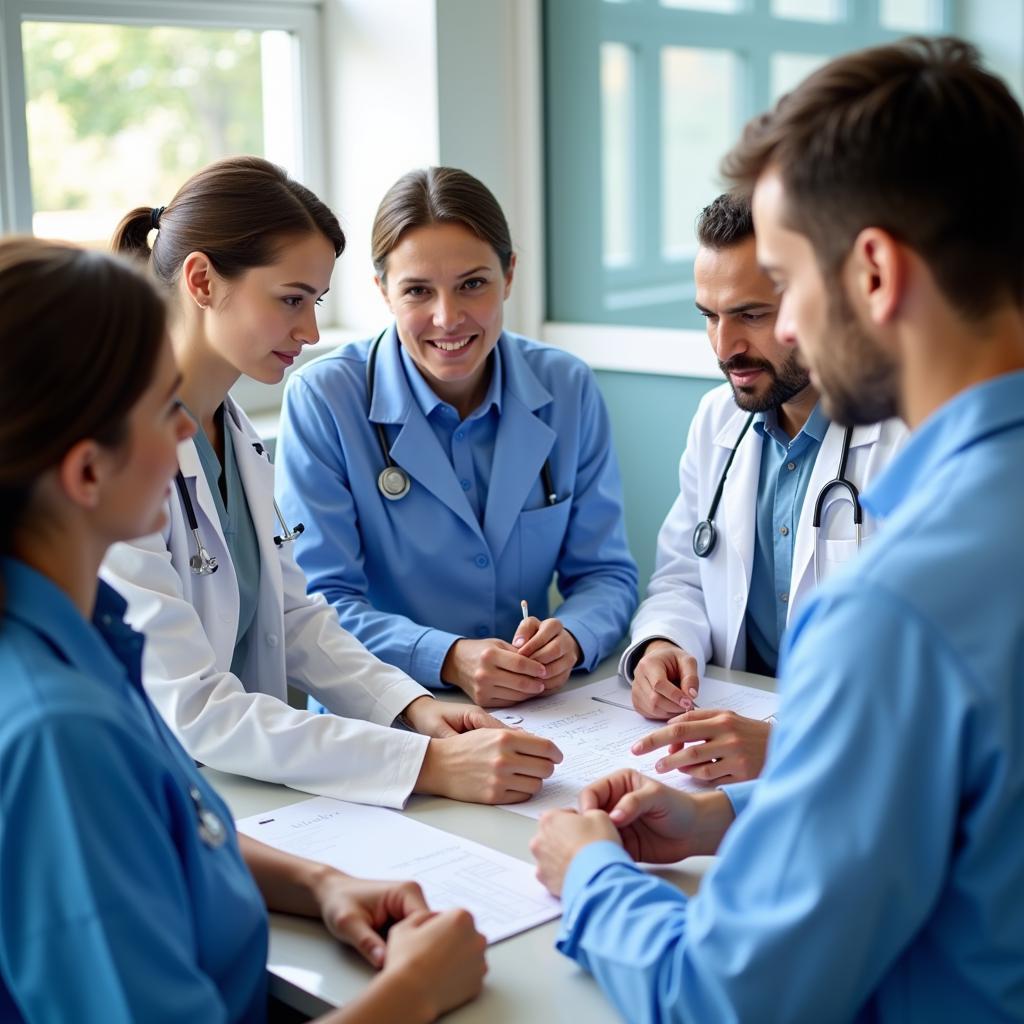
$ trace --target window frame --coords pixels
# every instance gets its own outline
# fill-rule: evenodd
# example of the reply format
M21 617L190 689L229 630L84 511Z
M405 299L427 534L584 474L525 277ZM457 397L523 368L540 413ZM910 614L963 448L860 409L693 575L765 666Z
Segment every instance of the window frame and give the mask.
M324 87L320 0L114 0L0 0L0 51L3 69L0 91L0 233L31 233L33 208L26 113L26 92L20 28L23 21L53 21L195 28L278 30L292 33L299 51L297 88L300 179L318 194L323 194L328 181L323 126Z

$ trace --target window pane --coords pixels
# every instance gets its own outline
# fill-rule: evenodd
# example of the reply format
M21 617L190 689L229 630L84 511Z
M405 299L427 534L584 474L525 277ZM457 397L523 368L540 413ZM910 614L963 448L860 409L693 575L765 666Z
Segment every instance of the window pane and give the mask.
M744 5L742 0L660 0L661 6L676 8L682 8L723 13L734 13L741 10Z
M632 259L634 250L633 216L635 189L635 146L634 87L635 60L632 50L623 44L607 43L601 45L603 262L606 267L626 266Z
M791 53L774 53L771 58L771 91L773 104L781 95L791 91L808 75L830 59L826 55Z
M296 169L293 41L287 33L25 21L22 27L27 99L26 111L34 208L33 229L38 236L65 238L103 247L121 216L136 205L166 205L185 178L214 158L239 153L265 155ZM274 100L265 111L264 96Z
M880 22L886 28L899 31L925 31L934 30L940 27L941 16L940 3L936 0L880 0Z
M662 196L663 223L662 250L665 259L687 258L696 252L694 221L700 210L719 193L718 162L737 136L738 89L742 67L739 57L731 51L671 47L662 49L661 69L662 87Z
M775 16L779 17L812 21L836 21L843 17L845 10L845 3L841 0L772 0L772 12Z

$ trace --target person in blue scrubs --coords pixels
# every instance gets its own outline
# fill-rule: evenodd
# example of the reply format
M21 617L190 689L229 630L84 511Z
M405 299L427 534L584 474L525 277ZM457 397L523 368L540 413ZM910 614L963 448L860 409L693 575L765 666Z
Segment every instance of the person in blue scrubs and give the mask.
M110 256L34 239L0 240L0 857L0 1020L14 1022L258 1022L266 1018L267 908L317 917L382 971L350 1006L323 1019L336 1022L430 1019L472 997L482 986L484 941L464 911L430 915L418 887L409 883L366 882L236 836L230 812L171 733L145 694L141 681L142 637L123 622L126 603L96 575L108 544L159 528L180 442L194 431L176 396L180 380L167 339L165 304L144 275Z
M899 414L912 429L908 444L862 498L885 521L872 547L810 597L784 640L779 683L781 710L761 779L698 794L673 791L628 770L601 781L581 795L581 813L555 812L544 820L533 844L542 880L564 900L559 949L589 971L630 1021L1024 1021L1024 700L1024 606L1020 598L1024 566L1024 204L1024 114L1002 81L982 69L978 52L958 39L917 39L840 58L815 73L747 131L724 165L735 184L752 191L759 260L779 288L778 336L801 350L831 418L852 425ZM693 899L638 868L634 861L667 862L716 850L720 856Z
M503 330L503 305L512 287L516 261L505 216L490 190L463 170L439 167L407 173L387 192L375 216L372 244L375 279L394 322L375 339L354 343L293 373L287 385L279 440L277 496L286 518L300 519L307 528L296 544L298 560L313 590L334 605L342 624L378 656L429 687L459 686L482 706L504 706L560 688L574 669L591 670L612 651L625 632L636 603L637 571L625 538L621 489L606 409L589 368L569 354ZM554 575L563 603L549 615L549 589Z

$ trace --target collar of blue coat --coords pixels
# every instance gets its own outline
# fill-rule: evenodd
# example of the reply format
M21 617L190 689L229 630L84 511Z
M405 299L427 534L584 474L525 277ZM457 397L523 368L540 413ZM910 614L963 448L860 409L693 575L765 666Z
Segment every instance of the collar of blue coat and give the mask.
M413 391L403 365L402 350L394 324L383 334L378 350L374 394L369 413L369 421L394 424L405 423L414 404L419 406L426 417L439 401L435 395L433 404L420 402ZM501 412L503 401L510 395L515 396L529 411L535 411L553 400L553 396L537 377L522 355L513 335L503 331L495 347L496 372L492 376L492 383L484 402L485 409L493 394ZM500 374L496 369L500 361ZM432 392L420 376L428 391Z
M784 448L797 441L801 434L805 435L820 444L824 438L829 426L830 422L823 412L820 400L815 405L798 434L791 439L787 436L778 423L778 409L772 409L756 414L753 425L754 429L763 437L767 435L771 437Z
M862 503L877 519L889 515L908 497L927 484L944 462L987 437L1024 424L1024 371L1016 371L973 386L961 392L937 410L911 434L908 442L862 498ZM978 495L979 500L997 500L995 496Z
M0 561L4 583L5 616L20 622L45 639L66 662L99 679L125 677L141 691L141 665L143 637L124 622L127 603L114 589L101 580L97 580L97 594L91 623L85 620L67 593L50 579L19 560L5 556Z

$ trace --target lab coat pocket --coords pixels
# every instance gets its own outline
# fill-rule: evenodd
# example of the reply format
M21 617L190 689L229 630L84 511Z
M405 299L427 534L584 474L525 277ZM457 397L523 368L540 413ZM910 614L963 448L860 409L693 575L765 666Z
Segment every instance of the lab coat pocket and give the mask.
M855 538L845 539L821 540L819 547L819 557L822 579L827 578L856 557L858 550L858 544Z
M559 555L565 536L572 503L572 495L553 505L520 512L518 523L521 589L524 594L535 594L538 590L545 593L558 563Z

